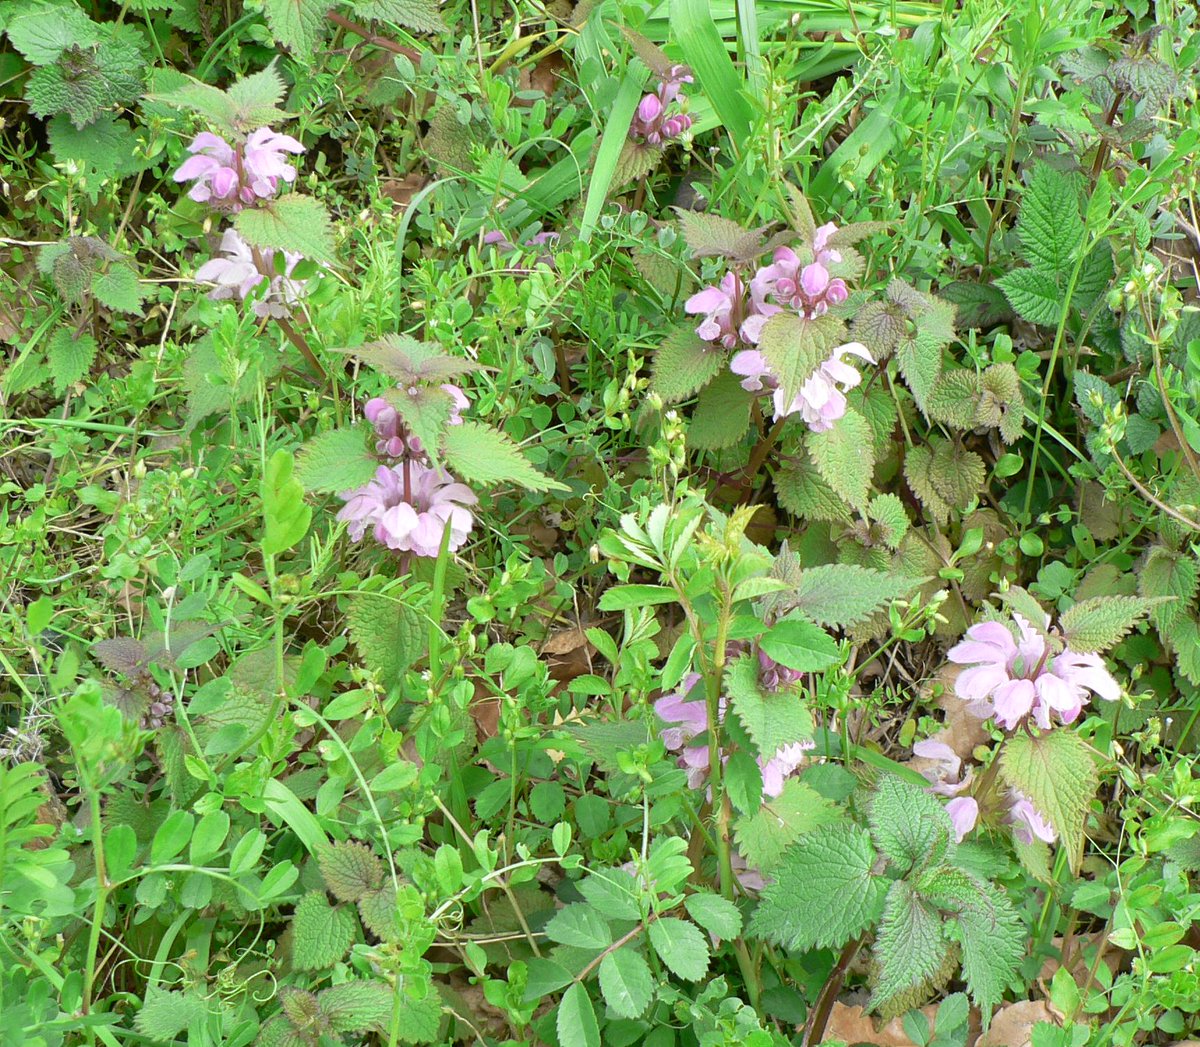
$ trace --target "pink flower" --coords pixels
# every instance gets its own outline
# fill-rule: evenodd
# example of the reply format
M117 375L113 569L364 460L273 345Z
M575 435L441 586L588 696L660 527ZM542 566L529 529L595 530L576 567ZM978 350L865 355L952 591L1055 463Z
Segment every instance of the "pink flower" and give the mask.
M1013 788L1009 793L1011 803L1007 820L1013 827L1015 837L1024 844L1032 844L1035 838L1051 844L1057 839L1057 833L1047 820L1035 807L1029 797Z
M687 780L690 788L700 788L707 778L710 765L708 744L690 745L693 739L706 733L709 728L707 704L703 697L690 701L687 696L700 685L701 677L696 673L689 673L682 679L680 692L664 696L654 703L655 712L666 725L660 732L660 737L670 751L679 753L679 765L688 771ZM782 792L785 780L801 765L807 752L815 747L815 742L809 741L782 746L768 761L759 756L757 761L763 777L763 796L776 797ZM726 702L723 696L719 704L719 718L723 720ZM722 763L728 758L722 755Z
M962 762L958 755L945 743L931 739L919 742L913 746L914 755L932 762L932 766L920 772L931 782L929 791L935 795L953 797L945 807L954 827L956 840L960 842L977 824L979 813L978 803L973 797L957 795L970 785L972 777L971 769L962 774Z
M196 181L187 196L198 202L207 202L223 210L237 211L259 199L274 197L280 181L291 183L296 177L296 171L283 153L299 154L306 150L295 138L264 127L251 133L244 142L232 146L222 138L210 132L200 132L187 148L191 155L172 176L176 182Z
M832 278L822 261L804 264L792 248L781 247L774 252L772 263L758 270L751 283L751 292L756 299L764 300L770 295L780 304L792 308L809 319L823 315L830 307L846 300L848 292L845 282L839 278ZM822 249L822 253L827 261L840 260L840 253ZM818 231L818 239L823 245L831 234Z
M268 286L264 292L252 302L253 312L260 317L287 317L306 292L306 281L293 279L290 274L302 259L302 255L284 251L285 269L282 274L276 271L274 249L260 249L261 269L251 247L235 229L225 230L219 247L224 257L212 258L197 270L196 280L201 283L210 283L216 285L208 296L215 300L235 298L245 299L265 282Z
M744 284L735 272L728 271L717 286L710 285L690 297L683 307L688 315L698 315L704 317L696 328L697 335L704 341L717 342L727 349L734 349L743 341L753 341L745 333L751 317L757 314L758 308L753 301L747 302Z
M842 261L842 256L840 252L828 247L829 240L837 230L835 223L829 222L816 229L812 246L816 262L825 265L829 263L838 263Z
M1064 725L1073 722L1090 699L1089 691L1108 701L1120 698L1120 687L1097 654L1080 654L1067 649L1050 658L1043 638L1020 614L1013 614L1018 633L995 621L980 622L967 629L966 638L947 653L949 661L967 667L958 675L954 688L959 697L971 703L970 710L984 719L991 714L1004 729L1011 730L1031 714L1039 728L1049 729L1055 714Z
M477 504L477 498L468 487L453 480L444 470L430 468L414 460L402 464L378 467L374 478L362 487L344 492L339 495L347 504L339 511L337 519L348 522L351 540L360 541L370 527L376 540L390 549L431 558L438 556L446 526L451 526L449 549L454 552L464 544L473 526L473 516L467 507ZM406 472L408 477L408 493L405 489Z
M659 83L654 93L645 95L640 101L629 129L629 137L633 140L656 146L664 145L668 141L681 135L692 126L692 118L688 114L680 112L668 114L668 106L677 101L681 103L686 100L680 90L682 84L693 82L693 78L687 66L677 65L670 68Z
M852 342L836 348L828 359L805 382L790 404L784 403L783 394L764 356L759 350L744 350L736 354L729 364L733 373L744 376L741 385L749 391L772 390L775 420L797 413L814 432L828 431L846 412L849 405L843 391L861 383L860 372L841 358L848 353L857 356L869 363L873 361L866 347L860 343Z

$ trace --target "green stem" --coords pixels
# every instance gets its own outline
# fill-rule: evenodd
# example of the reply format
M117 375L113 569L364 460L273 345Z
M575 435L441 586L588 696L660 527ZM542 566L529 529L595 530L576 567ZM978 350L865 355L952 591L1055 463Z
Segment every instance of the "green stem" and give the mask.
M729 596L727 592L723 595L711 665L706 681L706 698L709 741L709 768L714 810L717 814L717 829L716 840L719 862L721 890L726 898L733 900L735 882L732 867L728 817L723 785L720 738L720 704L730 613ZM702 642L702 636L697 635L698 643Z
M989 266L991 245L1000 214L1007 196L1008 185L1014 160L1025 95L1028 87L1029 70L1023 68L1018 78L1009 130L1009 140L999 186L999 190L990 216L989 225L984 246L983 269Z
M85 780L89 797L94 865L97 884L85 964L82 1011L86 1015L90 1013L103 919L108 897L112 887L108 880L104 844L101 806L99 789L93 787L91 782ZM90 1026L88 1032L89 1043L94 1042L94 1033Z

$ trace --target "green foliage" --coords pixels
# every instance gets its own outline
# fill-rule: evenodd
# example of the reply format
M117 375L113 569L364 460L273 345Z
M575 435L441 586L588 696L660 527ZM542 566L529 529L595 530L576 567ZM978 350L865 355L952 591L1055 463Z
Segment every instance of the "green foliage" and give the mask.
M739 852L753 866L768 871L776 866L793 843L822 826L837 820L840 816L836 808L804 782L794 778L786 781L779 796L766 799L755 813L742 815L734 823L734 832Z
M1059 835L1070 859L1072 869L1077 869L1082 856L1084 824L1087 808L1096 792L1098 776L1094 759L1085 742L1073 731L1059 730L1035 736L1020 733L1007 740L1001 754L1000 774L1006 783L1028 796L1035 806L1049 821Z
M1060 623L1067 646L1076 653L1104 652L1125 637L1137 622L1153 609L1156 601L1140 597L1101 596L1079 602L1062 614ZM1164 601L1172 598L1164 596Z
M368 845L355 841L339 841L323 851L318 857L321 874L327 888L337 900L345 902L356 902L380 889L385 873L383 863L373 852Z
M366 483L372 478L379 463L367 451L367 435L362 427L335 429L320 434L305 443L296 456L295 471L296 477L306 490L313 493L332 493L345 491Z
M451 469L464 480L488 486L505 483L515 483L530 491L565 491L569 489L566 485L549 478L532 466L516 446L505 434L482 424L464 419L459 425L448 427L443 434L443 452Z
M353 941L356 931L356 922L352 911L338 906L331 906L323 892L313 891L305 895L296 907L291 926L293 966L300 971L318 970L330 967L344 957Z
M347 617L351 637L364 663L378 674L385 686L394 686L424 651L427 635L418 612L408 605L391 597L373 593L360 593L353 598L348 608Z
M708 971L710 957L708 944L700 930L691 922L675 917L662 917L650 923L648 930L649 940L659 958L673 974L686 980L695 981L702 979Z
M833 426L825 431L809 433L806 439L806 448L819 474L834 492L856 509L865 508L874 469L873 442L869 423L859 414L851 410Z
M663 341L655 353L651 389L661 397L664 403L669 404L685 400L703 388L716 377L726 363L725 355L696 336L693 326L682 325L672 330Z
M601 991L608 1006L617 1016L627 1018L638 1018L644 1013L654 993L654 984L648 964L638 951L629 947L623 947L607 954L601 962L598 971Z
M800 612L820 625L843 628L859 624L892 601L910 593L922 583L921 579L903 578L880 571L848 564L828 564L803 570L785 599L787 608Z
M241 210L235 217L235 228L251 246L295 252L315 262L330 263L335 259L331 220L325 206L315 198L298 194L290 194L262 202L258 206Z
M261 493L263 504L264 530L262 545L265 554L277 555L293 547L305 536L311 521L311 511L303 500L303 488L293 477L294 457L281 449L272 456L265 470Z
M735 713L751 738L759 755L767 759L784 746L811 738L813 727L812 717L796 690L787 688L774 692L763 690L758 681L758 659L749 655L745 655L732 662L726 672L725 687Z

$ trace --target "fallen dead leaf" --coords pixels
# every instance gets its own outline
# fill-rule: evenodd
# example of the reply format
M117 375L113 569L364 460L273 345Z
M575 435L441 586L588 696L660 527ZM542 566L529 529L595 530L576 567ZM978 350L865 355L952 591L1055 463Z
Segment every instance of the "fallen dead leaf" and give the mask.
M1041 1022L1058 1023L1044 1000L1017 1002L1003 1007L994 1015L990 1028L976 1042L975 1047L1031 1047L1033 1027Z
M546 657L551 678L561 683L567 682L592 671L592 655L595 649L589 640L582 624L574 624L568 627L554 631L548 637L542 647L541 654Z
M835 1001L824 1034L824 1040L829 1041L841 1040L851 1045L866 1044L876 1047L918 1047L904 1030L900 1017L892 1019L880 1029L876 1029L874 1021L862 1006L849 1006ZM931 1004L922 1009L932 1028L936 1015L937 1005Z

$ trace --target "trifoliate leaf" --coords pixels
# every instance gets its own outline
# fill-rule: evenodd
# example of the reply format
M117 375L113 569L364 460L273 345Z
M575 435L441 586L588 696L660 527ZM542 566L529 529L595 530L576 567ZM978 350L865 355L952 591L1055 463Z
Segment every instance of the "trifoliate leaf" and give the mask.
M766 887L751 922L749 932L795 951L841 945L880 918L888 881L872 873L877 857L867 832L853 825L827 825L797 841L772 871L775 881Z
M921 986L934 978L945 961L949 946L944 934L941 915L920 897L906 880L894 881L888 891L874 952L879 965L879 976L871 997L871 1009L883 1007L897 995Z
M380 463L367 449L365 429L361 427L335 429L319 434L306 442L297 452L295 475L306 490L312 493L341 493L362 485L372 479Z
M321 851L318 857L318 864L327 889L340 901L354 902L379 889L383 882L384 874L383 862L366 843L355 841L339 841Z
M505 483L515 484L529 491L568 491L568 487L540 472L528 461L514 442L504 433L478 422L464 419L459 425L448 427L443 434L442 449L452 471L464 481L488 486Z
M1036 736L1017 734L1007 740L1001 753L1000 774L1005 783L1026 795L1057 832L1068 853L1072 870L1077 870L1082 857L1084 824L1088 805L1094 797L1098 781L1095 763L1085 742L1072 730L1055 730Z
M756 813L739 817L733 824L738 850L750 867L770 871L781 859L790 846L802 836L840 818L839 810L808 785L795 778L785 780L783 791L776 797L766 797Z
M692 326L681 326L672 330L662 342L655 354L650 389L661 397L664 403L672 404L689 398L709 383L725 365L726 354L711 344L700 339Z
M855 508L865 507L875 467L873 433L865 418L854 410L848 410L844 416L825 431L812 431L806 436L805 446L818 472L834 491Z
M1101 652L1110 648L1130 632L1133 626L1161 602L1173 601L1173 597L1148 598L1128 596L1100 596L1078 602L1059 617L1066 645L1077 653Z
M313 891L306 895L297 906L292 921L293 945L293 966L298 970L317 970L331 967L346 955L354 939L356 922L351 909L330 906L323 891Z
M759 686L757 658L744 654L732 663L726 673L725 686L735 713L752 740L759 756L767 761L783 746L810 739L813 731L813 719L796 688L782 688L776 693L766 692Z
M244 209L235 216L234 223L237 230L249 244L262 248L278 249L299 254L315 262L330 263L335 259L331 219L324 205L316 198L295 192L272 200L261 201L257 207ZM280 0L281 4L292 0Z
M395 686L407 670L424 653L428 634L420 614L413 608L398 600L376 593L360 593L353 598L348 609L347 620L351 637L361 657L368 667L379 674L382 683L388 687Z
M603 997L611 1011L619 1017L632 1019L641 1017L648 1006L653 995L654 983L647 963L639 951L629 944L606 955L599 966L599 983Z
M691 922L675 917L663 917L649 924L649 939L656 953L669 970L677 976L690 981L698 981L704 977L709 968L709 952L708 943L698 928Z

